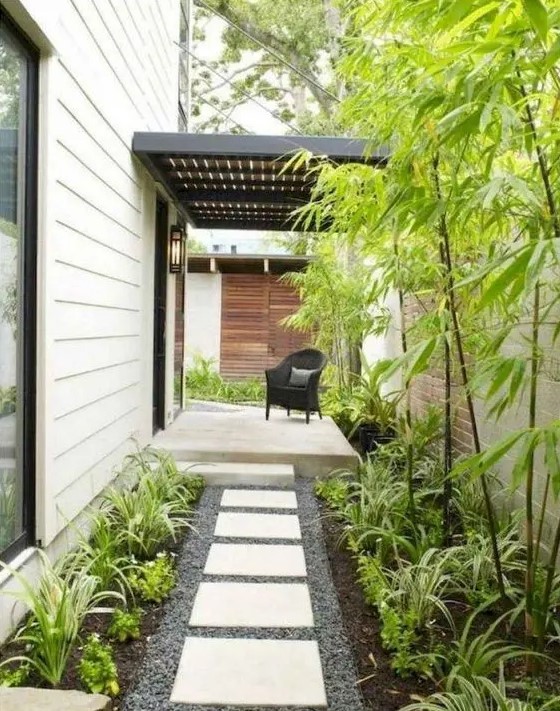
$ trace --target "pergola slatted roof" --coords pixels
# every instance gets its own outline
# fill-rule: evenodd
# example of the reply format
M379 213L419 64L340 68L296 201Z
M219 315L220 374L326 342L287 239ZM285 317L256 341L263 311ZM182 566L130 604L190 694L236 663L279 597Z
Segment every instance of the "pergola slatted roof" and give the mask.
M183 208L193 225L198 228L275 230L286 231L296 229L293 210L309 201L315 180L308 175L306 166L298 169L287 168L287 163L297 151L304 149L317 156L326 156L336 163L360 162L378 166L385 165L389 153L383 149L365 157L367 142L357 139L321 137L170 133L134 133L133 150L156 180L162 183Z

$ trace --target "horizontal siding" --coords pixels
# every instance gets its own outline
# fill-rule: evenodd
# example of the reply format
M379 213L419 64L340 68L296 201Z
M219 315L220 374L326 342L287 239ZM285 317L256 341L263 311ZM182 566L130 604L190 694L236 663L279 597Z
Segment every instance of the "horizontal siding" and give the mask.
M53 456L52 485L57 530L73 517L112 479L114 467L131 447L131 437L138 434L152 390L140 381L151 355L143 346L150 315L144 312L146 302L144 276L150 272L142 262L147 252L144 238L153 239L153 225L145 235L145 190L154 190L131 152L132 133L144 130L175 130L177 117L177 40L179 29L179 0L61 0L56 79L49 83L47 91L53 91L53 140L49 161L52 190L50 194L51 229L48 238L51 283L46 287L50 301L53 388L49 407L51 418L49 443Z
M90 340L86 341L80 340L55 341L53 350L54 376L57 382L78 375L85 375L91 372L104 370L117 365L140 360L140 336L125 336L118 338Z

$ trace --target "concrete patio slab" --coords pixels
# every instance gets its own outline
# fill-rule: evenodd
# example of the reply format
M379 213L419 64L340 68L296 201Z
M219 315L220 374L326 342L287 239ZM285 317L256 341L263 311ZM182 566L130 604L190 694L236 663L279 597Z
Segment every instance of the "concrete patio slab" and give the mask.
M189 623L193 627L265 628L282 628L313 627L313 615L308 585L299 583L270 583L202 582L198 589Z
M307 573L303 547L296 545L270 544L226 544L212 543L203 573L209 575L271 577L305 577Z
M232 538L273 539L301 539L301 531L297 515L284 514L235 513L219 512L214 533L215 537Z
M243 706L272 707L279 706L326 707L327 703L318 647L315 641L191 638L186 639L171 699L173 703L212 705L219 706Z
M188 468L190 472L203 476L207 485L216 486L232 486L236 485L253 486L267 486L284 487L293 485L295 474L294 467L289 464L263 464L239 462L195 462L179 461L177 464L180 470L184 470Z
M307 426L304 416L297 412L288 418L282 410L271 410L270 420L266 422L262 408L247 408L241 411L215 412L198 412L188 411L181 413L172 425L154 437L153 444L168 450L178 461L270 463L292 464L298 476L325 476L335 469L355 466L359 457L330 417L320 420L315 415Z
M221 507L242 508L259 508L282 509L297 509L297 499L294 491L278 491L256 490L228 489L223 492L221 503Z

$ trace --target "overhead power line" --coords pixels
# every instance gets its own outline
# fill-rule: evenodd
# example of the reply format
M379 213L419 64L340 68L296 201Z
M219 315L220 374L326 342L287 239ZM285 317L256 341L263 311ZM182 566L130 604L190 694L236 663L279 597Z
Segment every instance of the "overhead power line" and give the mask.
M201 96L196 98L201 100L205 103L210 106L216 111L223 115L226 119L235 125L245 133L249 134L254 133L243 126L236 121L229 115L224 111L215 105L210 101Z
M284 119L274 111L261 102L239 86L235 86L234 88L249 100L253 102L268 113L274 118L286 126L295 133L302 135L302 132L292 124ZM231 84L233 86L233 82L227 77L222 74L213 67L206 61L199 57L183 44L179 44L182 50L186 51L191 57L206 67L222 80L223 82Z
M340 103L340 99L333 93L321 85L313 78L281 56L278 52L266 46L263 42L252 35L246 30L236 23L209 5L203 0L195 0L195 4L203 7L243 34L252 41L259 45L264 50L276 58L276 59L323 93L338 103Z

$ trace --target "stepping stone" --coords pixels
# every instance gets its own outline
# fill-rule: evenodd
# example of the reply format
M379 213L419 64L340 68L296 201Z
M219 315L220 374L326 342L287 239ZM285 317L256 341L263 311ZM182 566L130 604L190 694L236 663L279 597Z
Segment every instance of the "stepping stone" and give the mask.
M306 577L305 557L303 548L298 545L266 544L223 544L215 543L211 546L204 570L204 574L211 575L240 576L289 577Z
M232 486L237 485L254 486L293 486L295 478L295 471L293 466L288 464L225 462L204 462L200 463L179 461L177 466L181 471L189 467L189 473L203 476L208 486Z
M308 585L299 583L268 583L202 582L198 588L189 624L196 627L286 628L314 626L311 602Z
M214 533L216 537L234 538L269 539L301 539L301 534L299 522L297 515L246 513L230 513L220 512L218 516Z
M217 706L247 706L264 707L277 706L326 707L327 703L317 641L238 639L202 638L191 637L186 639L171 697L171 703L198 704Z
M98 694L89 694L84 692L71 690L60 690L29 688L22 687L18 688L0 687L0 710L5 711L111 711L113 704L109 697Z
M235 507L258 508L297 509L297 501L295 492L290 491L250 490L244 490L228 489L223 492L221 503L221 507Z

